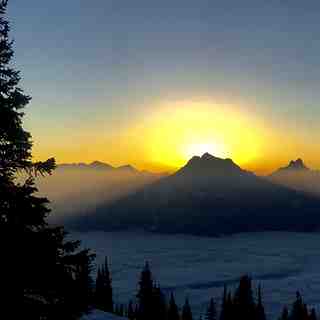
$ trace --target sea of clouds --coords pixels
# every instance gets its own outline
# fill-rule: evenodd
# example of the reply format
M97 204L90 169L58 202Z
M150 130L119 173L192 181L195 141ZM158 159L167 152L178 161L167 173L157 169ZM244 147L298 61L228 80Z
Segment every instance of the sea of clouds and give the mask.
M217 238L200 237L181 235L163 235L140 232L91 232L87 233L73 233L72 237L83 240L83 246L94 249L97 254L97 262L102 263L104 256L108 256L112 273L115 297L116 301L124 303L135 296L140 273L145 261L149 261L155 279L167 293L174 292L180 305L185 297L189 297L196 315L200 315L205 310L209 297L214 297L220 305L224 282L227 283L230 289L234 289L241 275L248 274L253 277L256 290L259 283L262 287L266 311L270 319L276 319L279 315L284 304L290 304L294 301L296 290L300 291L308 304L314 306L320 311L320 234L277 232L249 233Z

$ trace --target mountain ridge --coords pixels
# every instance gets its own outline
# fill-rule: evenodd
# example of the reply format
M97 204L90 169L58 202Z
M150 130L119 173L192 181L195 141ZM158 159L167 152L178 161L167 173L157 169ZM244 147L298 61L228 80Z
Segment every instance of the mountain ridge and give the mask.
M216 157L208 153L204 153L201 157L197 156L192 157L187 163L187 164L177 171L175 174L196 174L200 175L205 174L212 175L212 174L216 175L227 174L227 173L232 174L252 174L252 173L243 169L235 163L234 163L232 159L228 158L224 159Z
M74 227L89 229L96 229L108 231L118 229L142 228L156 232L173 233L189 233L199 235L215 235L251 231L284 230L296 230L310 231L317 227L320 222L318 216L320 200L301 192L279 185L244 170L230 159L221 159L205 153L202 157L194 157L188 161L186 165L170 176L163 178L108 206L102 206L87 216L84 221L71 221Z
M57 168L60 169L87 169L108 170L115 170L124 171L137 172L141 172L133 166L129 164L116 167L104 162L98 161L97 160L90 163L78 162L80 163L64 163L58 164Z

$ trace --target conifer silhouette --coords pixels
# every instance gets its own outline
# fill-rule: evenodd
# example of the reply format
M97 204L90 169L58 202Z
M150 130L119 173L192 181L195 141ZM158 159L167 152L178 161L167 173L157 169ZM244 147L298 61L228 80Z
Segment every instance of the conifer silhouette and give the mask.
M192 320L193 318L191 309L188 298L185 301L185 303L182 310L182 320Z
M226 311L227 307L227 296L228 294L226 285L224 285L224 287L222 301L220 313L220 318L218 319L223 320L227 320L228 318L227 309Z
M107 256L105 259L104 264L98 267L97 275L96 279L95 300L95 304L97 308L107 312L113 313L114 311L113 293L112 282L109 269Z
M287 306L284 306L283 311L282 309L282 313L279 319L280 320L288 320L289 318L289 312Z
M213 298L211 298L210 301L209 305L207 309L206 315L205 316L205 320L215 320L217 319L217 315L216 306Z
M241 277L239 285L234 297L234 312L242 319L253 320L255 317L255 305L253 297L252 288L252 282L250 277L248 276L245 276Z
M169 304L168 311L168 320L178 320L180 319L178 306L177 305L175 301L175 299L173 293L171 293Z
M1 284L5 294L2 300L3 307L15 305L10 311L12 319L54 319L63 318L74 319L89 309L92 288L90 274L92 260L94 256L88 251L78 251L80 243L76 241L66 241L66 232L60 227L52 228L47 225L46 218L50 211L47 205L49 200L35 196L36 188L34 182L35 177L39 174L43 175L50 174L55 167L55 160L51 158L43 162L32 162L32 142L30 133L23 128L23 110L31 99L19 86L20 80L20 73L13 68L12 58L14 54L13 43L9 38L10 26L5 17L8 1L0 0L0 242L2 255L1 272ZM16 176L23 172L23 181L18 182Z
M152 318L153 310L152 308L153 304L153 299L154 285L151 272L150 267L148 262L146 262L143 270L141 273L141 275L139 283L139 290L137 296L139 303L139 312L138 319L141 320L147 320L151 318Z
M262 296L261 287L259 284L258 291L258 301L256 307L256 320L266 320L266 317L264 307L262 301Z
M309 320L317 320L317 317L316 312L314 308L312 308L309 318Z

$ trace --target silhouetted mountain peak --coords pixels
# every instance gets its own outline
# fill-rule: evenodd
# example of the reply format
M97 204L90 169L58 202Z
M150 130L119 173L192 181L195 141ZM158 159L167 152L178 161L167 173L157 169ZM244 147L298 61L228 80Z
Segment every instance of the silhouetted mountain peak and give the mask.
M295 161L290 161L289 165L288 165L287 169L302 170L308 170L308 169L305 165L302 159L300 158Z
M180 173L205 174L209 175L216 174L224 175L238 173L248 173L243 170L230 159L222 159L214 156L208 153L204 153L201 157L197 156L192 157L188 162L182 169L177 172Z
M201 157L201 159L206 161L210 161L218 159L218 158L215 157L209 153L204 153Z
M274 172L272 175L274 175L278 173L285 172L305 170L307 171L311 170L306 166L301 158L298 158L300 159L290 161L290 162L287 167L283 167Z
M312 172L312 170L311 170L306 166L301 158L296 159L298 160L292 160L288 165L288 166L280 168L271 174L270 177L277 177L278 175L295 173L296 172Z

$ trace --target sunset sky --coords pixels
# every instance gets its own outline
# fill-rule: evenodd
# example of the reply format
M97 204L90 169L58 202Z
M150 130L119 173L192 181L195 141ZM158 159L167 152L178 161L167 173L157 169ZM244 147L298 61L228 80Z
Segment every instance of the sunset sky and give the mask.
M208 152L223 158L229 157L243 167L262 174L284 165L290 160L302 157L309 166L320 169L320 153L317 148L320 138L319 122L320 118L320 1L258 1L173 0L169 1L131 0L58 0L54 1L32 0L18 0L9 2L9 12L16 53L15 63L22 72L24 90L34 98L27 111L26 126L33 134L35 158L42 159L55 156L58 162L87 162L99 160L115 165L130 163L141 169L162 171L177 168L193 155Z

